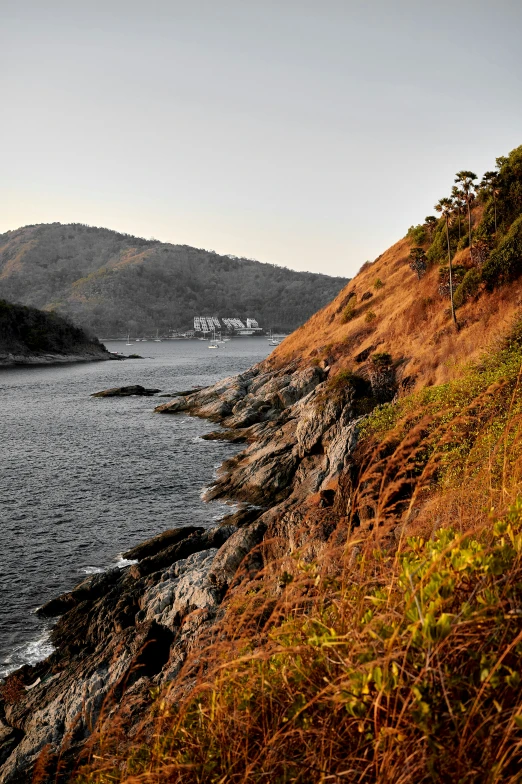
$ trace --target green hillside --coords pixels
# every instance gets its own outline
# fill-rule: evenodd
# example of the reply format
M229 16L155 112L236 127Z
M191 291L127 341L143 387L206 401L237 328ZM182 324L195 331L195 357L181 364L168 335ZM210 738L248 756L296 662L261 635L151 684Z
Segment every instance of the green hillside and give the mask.
M189 328L195 315L255 317L263 327L287 331L295 329L334 297L346 283L348 279L296 271L248 259L220 255L212 251L139 238L105 229L78 224L65 225L55 223L29 226L0 235L0 297L44 309L54 309L100 336L153 333L158 329L163 333L170 329Z

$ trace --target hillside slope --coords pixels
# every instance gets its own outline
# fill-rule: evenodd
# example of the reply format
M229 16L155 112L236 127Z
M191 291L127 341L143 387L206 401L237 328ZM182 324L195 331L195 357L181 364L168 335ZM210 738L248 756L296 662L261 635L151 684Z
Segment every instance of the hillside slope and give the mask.
M14 784L34 771L37 782L176 784L357 781L361 784L519 783L522 766L522 368L522 150L500 160L496 194L479 191L471 214L473 252L455 220L426 221L360 273L338 297L257 366L209 387L183 393L155 409L166 417L181 413L208 418L221 426L205 438L244 442L244 449L222 465L205 498L236 501L237 508L215 528L172 529L123 555L136 561L132 566L92 577L39 610L46 617L60 616L51 633L56 650L46 661L11 674L0 691L2 782ZM457 324L451 319L443 238L447 237L453 267ZM411 269L414 250L425 262Z
M53 308L99 336L136 335L191 328L194 315L255 317L264 328L291 331L334 297L347 279L296 271L252 260L220 255L211 251L138 238L104 229L77 224L63 225L57 223L26 227L0 235L0 297L44 309Z
M430 236L429 226L420 224L372 263L367 263L334 299L280 345L272 355L271 362L275 368L296 357L301 362L327 360L334 372L345 368L359 373L373 353L390 353L401 380L408 389L446 382L461 371L462 364L478 358L484 350L509 330L522 305L522 147L518 147L509 156L499 158L495 202L488 188L481 188L471 206L472 228L476 254L472 257L464 228L459 242L460 229L455 213L451 216L449 230L454 274L458 329L453 326L450 316L445 221L441 218ZM419 246L424 251L426 269L420 279L410 265L412 249ZM494 230L494 212L498 214L498 228Z
M109 352L94 338L90 337L81 329L54 313L46 313L34 308L12 304L4 300L0 300L0 367L21 364L45 364L53 362L105 359L110 359Z

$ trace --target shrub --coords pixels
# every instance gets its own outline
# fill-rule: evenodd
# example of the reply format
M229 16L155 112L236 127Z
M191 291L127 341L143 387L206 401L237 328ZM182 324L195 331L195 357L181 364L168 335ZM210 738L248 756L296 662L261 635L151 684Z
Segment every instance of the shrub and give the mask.
M356 315L355 308L353 304L349 303L342 312L341 323L346 323L352 320Z
M458 242L457 246L457 250L462 250L468 247L469 245L469 235L467 232Z
M357 299L355 294L352 294L342 312L341 319L341 323L346 323L352 320L356 315L356 310L355 308Z
M417 245L421 245L426 241L427 237L425 226L421 224L415 225L417 226L412 226L408 229L407 236L410 239Z
M490 288L500 283L514 279L520 275L522 271L522 216L520 216L512 225L508 233L502 240L497 248L492 251L488 260L484 265L482 271L482 278Z
M377 278L374 283L374 288L378 290L379 289L381 289L384 285L384 284L380 278Z
M468 270L460 284L459 284L454 293L454 304L456 308L460 307L469 299L470 299L476 295L481 281L481 272L476 268Z
M373 364L379 366L383 366L391 364L392 360L391 354L387 352L377 352L372 355L371 360Z
M373 322L376 318L376 316L375 312L371 311L369 311L366 313L365 320L368 324L369 323Z
M410 269L416 273L419 281L425 273L427 268L426 259L426 254L422 247L415 247L411 249L409 254L410 262Z
M433 235L433 241L428 250L426 255L428 263L443 261L447 259L447 242L445 221L443 219L436 228ZM454 255L457 249L458 239L458 228L456 224L452 224L449 228L451 254Z
M439 281L438 292L441 297L450 297L449 274L449 266L442 266L439 270ZM453 289L455 293L456 287L460 285L466 273L466 268L461 265L457 265L452 267L452 277Z
M328 385L330 389L338 389L350 385L354 387L357 392L367 392L367 382L360 376L347 369L344 369L328 380Z

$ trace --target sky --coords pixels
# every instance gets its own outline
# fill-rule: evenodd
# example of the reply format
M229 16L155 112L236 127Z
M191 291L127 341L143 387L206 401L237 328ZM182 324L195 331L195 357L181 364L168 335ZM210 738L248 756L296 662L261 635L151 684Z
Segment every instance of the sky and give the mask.
M518 0L392 0L139 0L0 0L0 233L33 223L78 222L284 265L296 269L352 277L366 260L375 258L433 210L436 201L450 192L456 170L471 169L480 175L522 142L522 3Z

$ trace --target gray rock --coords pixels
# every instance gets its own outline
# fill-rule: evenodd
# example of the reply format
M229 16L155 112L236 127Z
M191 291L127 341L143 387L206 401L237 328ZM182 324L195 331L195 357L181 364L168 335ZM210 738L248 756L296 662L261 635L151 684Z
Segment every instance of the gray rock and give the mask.
M161 391L158 389L149 389L139 385L132 385L118 388L112 388L91 394L91 396L96 397L130 396L151 396Z
M265 522L258 521L246 527L239 529L220 549L214 559L208 575L208 581L215 589L221 593L225 591L231 583L239 567L251 550L262 541L266 528Z

